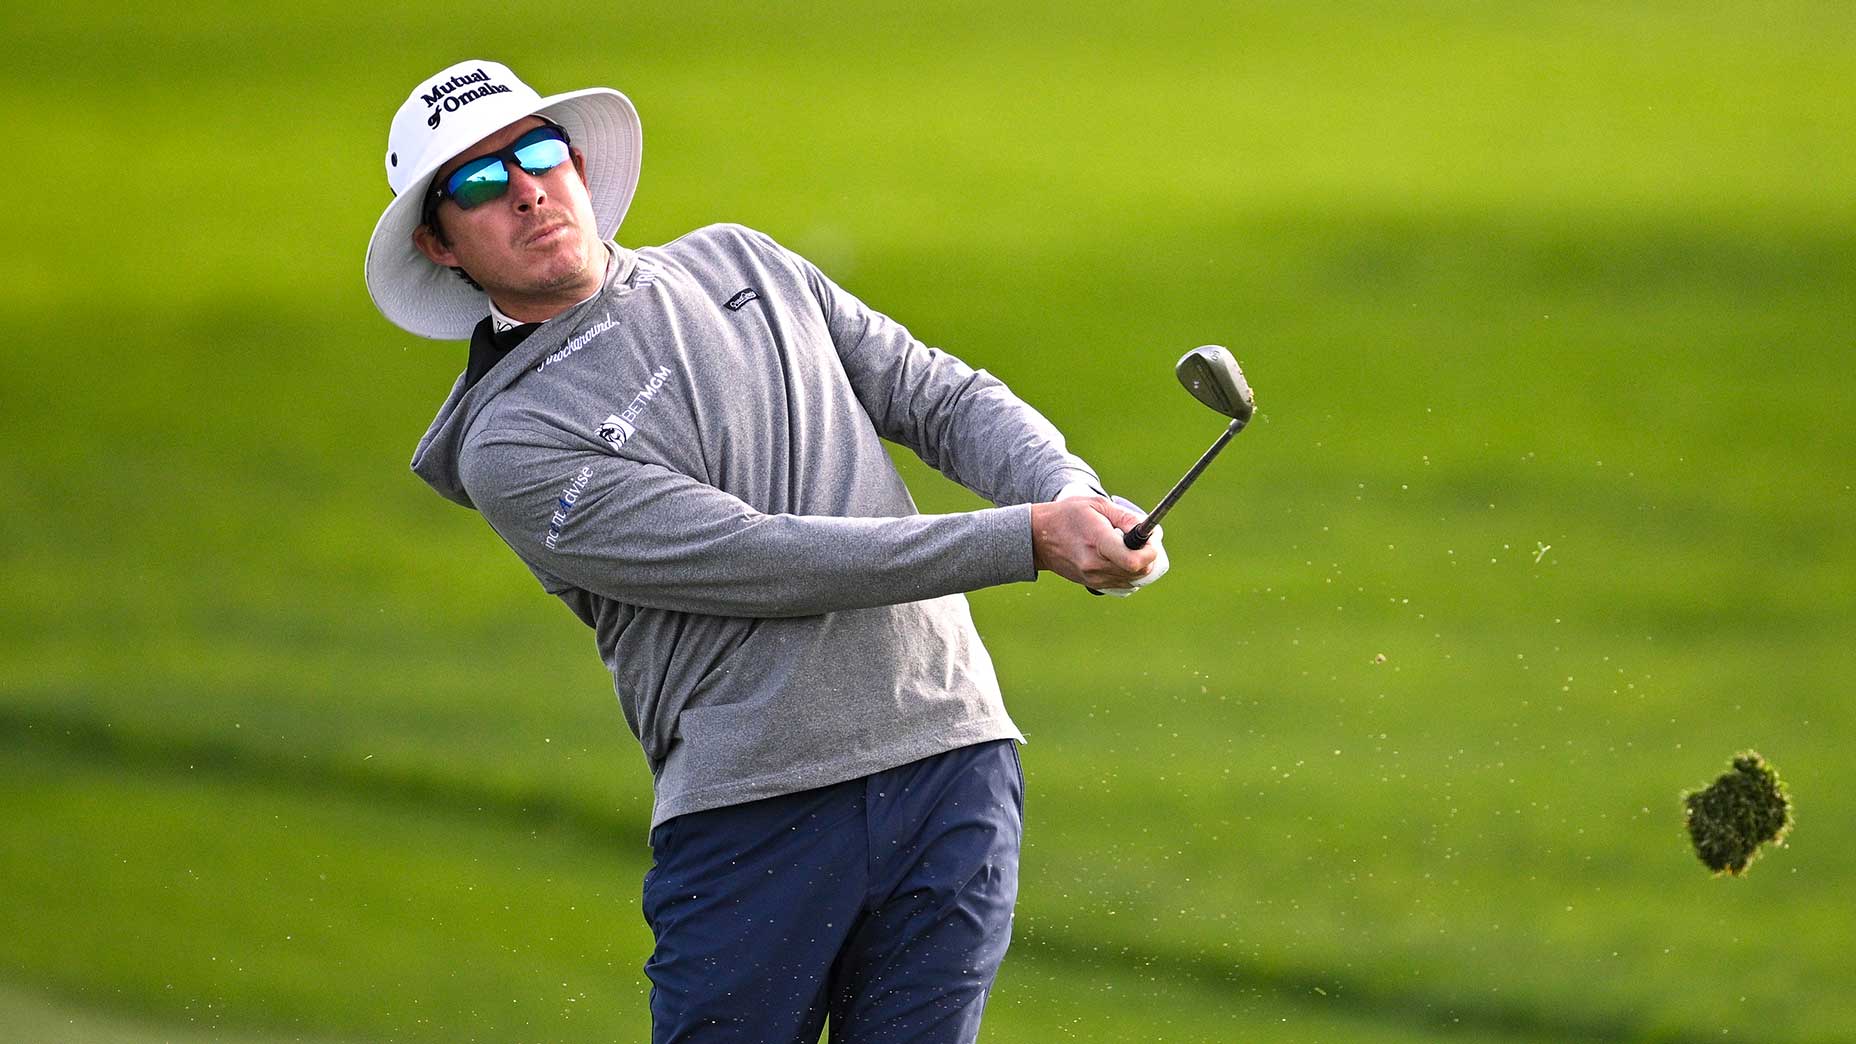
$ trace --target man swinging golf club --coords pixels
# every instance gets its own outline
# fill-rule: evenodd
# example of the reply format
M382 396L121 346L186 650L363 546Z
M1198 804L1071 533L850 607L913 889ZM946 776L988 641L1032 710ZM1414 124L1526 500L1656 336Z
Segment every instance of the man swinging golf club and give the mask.
M709 225L664 246L627 249L612 242L638 181L642 132L631 102L603 87L542 97L497 62L466 60L418 84L392 119L385 166L394 195L369 242L365 279L374 302L390 321L425 338L470 340L465 367L413 457L413 471L451 501L478 510L543 585L593 629L625 715L654 773L653 866L644 880L644 913L657 941L648 963L654 1041L815 1042L828 1016L834 1041L971 1041L1008 940L1016 891L1023 794L1012 723L961 592L1052 573L1122 595L1165 571L1159 540L1130 551L1121 536L1143 516L1102 496L1097 477L1045 419L989 375L921 342L763 234L735 225ZM998 507L947 515L920 515L881 443L897 441Z

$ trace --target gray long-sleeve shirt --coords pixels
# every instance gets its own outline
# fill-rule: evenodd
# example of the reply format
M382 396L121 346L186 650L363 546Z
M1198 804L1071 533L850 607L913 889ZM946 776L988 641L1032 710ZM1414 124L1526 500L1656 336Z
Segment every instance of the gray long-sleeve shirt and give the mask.
M450 500L478 509L543 584L593 629L626 717L655 775L653 825L680 814L836 783L986 739L1019 738L961 591L1035 578L1027 503L1048 500L1070 481L1097 482L1051 424L990 375L922 343L758 231L716 224L660 247L616 254L602 291L547 323L472 385L460 379L415 453L413 470ZM949 515L921 515L882 446L888 438L1000 507Z

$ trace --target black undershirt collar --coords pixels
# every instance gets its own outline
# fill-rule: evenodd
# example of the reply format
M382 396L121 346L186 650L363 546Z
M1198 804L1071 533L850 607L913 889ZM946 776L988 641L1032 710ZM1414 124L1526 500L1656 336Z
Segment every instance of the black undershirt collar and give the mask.
M493 319L487 316L473 329L470 342L464 388L469 389L503 358L543 324L527 323L503 330L493 330Z

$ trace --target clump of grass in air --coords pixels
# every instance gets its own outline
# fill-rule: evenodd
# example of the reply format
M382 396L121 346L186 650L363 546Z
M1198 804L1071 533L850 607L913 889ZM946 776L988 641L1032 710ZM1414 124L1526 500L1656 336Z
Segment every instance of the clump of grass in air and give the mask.
M1684 793L1685 822L1699 860L1717 874L1742 875L1767 841L1780 845L1793 824L1790 794L1775 770L1756 751L1746 751L1735 757L1730 770L1704 789Z

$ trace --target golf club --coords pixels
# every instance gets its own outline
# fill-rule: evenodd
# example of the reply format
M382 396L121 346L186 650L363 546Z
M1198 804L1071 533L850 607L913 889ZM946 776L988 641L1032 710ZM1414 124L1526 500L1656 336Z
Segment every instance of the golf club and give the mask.
M1223 346L1207 345L1191 350L1177 361L1175 371L1182 385L1200 402L1232 420L1224 432L1147 516L1144 521L1124 534L1124 545L1131 550L1142 548L1163 518L1229 441L1247 425L1255 410L1254 395L1235 359Z

